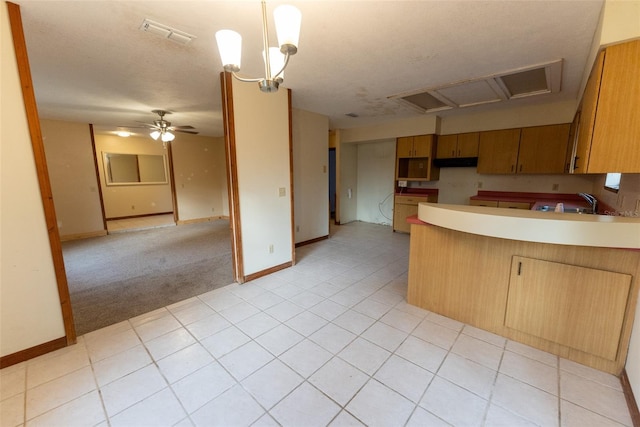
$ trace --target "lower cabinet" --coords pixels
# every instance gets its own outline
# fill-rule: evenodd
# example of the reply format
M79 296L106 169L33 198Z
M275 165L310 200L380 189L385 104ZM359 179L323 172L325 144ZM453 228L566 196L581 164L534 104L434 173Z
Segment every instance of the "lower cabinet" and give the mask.
M631 275L518 256L513 256L512 261L505 320L505 326L565 346L614 361L618 353L627 302L631 285Z
M486 200L476 199L470 199L469 205L474 206L479 206L494 207L516 209L531 209L531 205L529 202L507 201Z
M418 211L418 203L425 202L437 202L437 195L419 196L396 195L394 199L393 222L393 230L409 233L410 231L410 224L406 222L406 218L413 215L417 215Z

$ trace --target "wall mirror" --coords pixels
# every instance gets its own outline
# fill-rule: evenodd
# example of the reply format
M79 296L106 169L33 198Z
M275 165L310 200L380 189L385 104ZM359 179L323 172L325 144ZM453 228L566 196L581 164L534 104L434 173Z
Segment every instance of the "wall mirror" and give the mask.
M114 153L103 152L103 163L106 181L106 185L135 185L168 184L167 174L165 155L130 154Z

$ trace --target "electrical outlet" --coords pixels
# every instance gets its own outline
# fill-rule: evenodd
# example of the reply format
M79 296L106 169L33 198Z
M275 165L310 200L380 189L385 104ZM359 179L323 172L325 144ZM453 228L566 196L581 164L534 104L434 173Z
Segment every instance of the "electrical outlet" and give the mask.
M135 210L135 205L132 205L131 208L133 210Z
M555 183L553 184L552 185L552 191L558 191L559 189L559 184Z
M299 232L300 231L300 227L298 226L296 226L296 232Z
M327 171L327 166L325 165L323 165L323 173L326 173Z
M640 215L640 199L637 199L636 201L636 205L635 210L636 216Z
M272 244L270 244L268 248L268 252L269 254L273 254L274 252L274 245Z
M286 195L286 189L284 187L280 187L282 188L279 188L279 197L285 197Z
M482 181L478 181L477 186L478 189L481 189L483 187L483 183Z

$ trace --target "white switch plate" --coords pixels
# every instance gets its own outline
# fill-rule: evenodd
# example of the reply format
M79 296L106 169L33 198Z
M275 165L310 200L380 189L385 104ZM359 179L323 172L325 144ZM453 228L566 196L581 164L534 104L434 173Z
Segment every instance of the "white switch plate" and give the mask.
M279 197L285 197L286 195L286 189L284 187L280 187L282 188L279 188Z
M400 180L402 181L398 181L398 186L401 187L407 187L407 181L405 180Z

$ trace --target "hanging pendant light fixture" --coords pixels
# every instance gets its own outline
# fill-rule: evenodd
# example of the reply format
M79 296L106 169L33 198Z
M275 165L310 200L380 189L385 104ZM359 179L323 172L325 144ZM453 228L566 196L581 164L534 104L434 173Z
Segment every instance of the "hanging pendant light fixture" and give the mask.
M285 69L291 56L297 53L301 20L301 12L293 6L287 5L278 6L274 11L274 16L279 48L269 47L269 38L267 22L266 5L265 0L261 1L262 13L263 57L265 67L265 78L247 78L236 74L240 71L242 36L233 30L221 30L216 33L216 38L224 70L232 73L234 77L241 81L248 82L258 82L261 91L269 93L277 91L280 83L282 83ZM275 74L272 70L278 70Z

